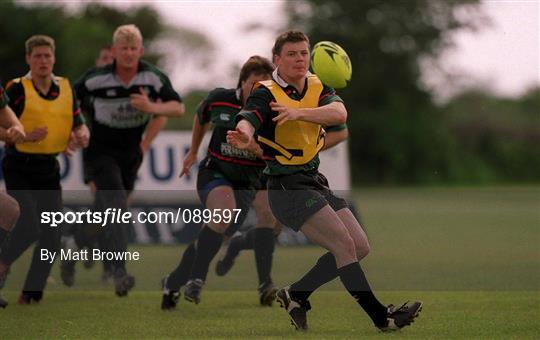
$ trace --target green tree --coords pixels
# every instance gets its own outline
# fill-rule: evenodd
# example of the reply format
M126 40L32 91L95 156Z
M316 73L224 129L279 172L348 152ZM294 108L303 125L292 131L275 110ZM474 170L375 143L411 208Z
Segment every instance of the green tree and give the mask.
M182 27L172 27L164 24L156 10L149 6L141 6L127 10L123 10L96 3L90 3L77 11L67 11L61 4L51 5L20 4L13 1L1 1L0 6L0 35L3 41L0 47L0 78L4 81L27 73L27 66L24 59L24 41L34 34L47 34L56 40L56 58L55 73L66 76L73 80L77 79L83 72L94 65L94 61L100 48L111 43L112 35L117 26L130 23L136 24L142 30L146 52L145 59L165 67L171 51L187 49L202 63L207 62L204 57L213 47L209 40L204 34Z
M419 63L422 58L434 58L450 44L449 35L457 29L477 29L484 19L479 10L479 0L462 0L448 1L438 0L382 1L378 0L352 1L305 0L288 2L286 11L289 15L289 27L296 27L307 31L313 44L322 40L329 40L340 44L348 53L353 66L353 75L349 86L337 93L345 99L349 114L348 123L351 134L350 152L353 171L353 181L388 183L429 183L451 179L451 163L456 160L452 147L454 140L448 128L444 126L438 108L434 105L431 93L423 87L420 80L421 74Z
M453 168L453 177L472 182L491 182L495 181L514 182L528 182L540 180L540 121L540 88L534 88L519 98L503 98L494 96L481 89L470 89L453 98L442 107L443 119L445 124L456 138L455 151L459 157L459 161Z

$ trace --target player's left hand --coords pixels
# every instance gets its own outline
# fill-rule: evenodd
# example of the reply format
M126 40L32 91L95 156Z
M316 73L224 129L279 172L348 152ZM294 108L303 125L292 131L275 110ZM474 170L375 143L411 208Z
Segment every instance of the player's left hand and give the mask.
M278 112L278 115L272 119L272 121L277 122L278 125L281 125L287 121L292 120L298 120L300 117L300 113L299 109L291 108L279 103L275 102L270 102L270 106L272 110Z
M147 113L153 113L153 105L154 103L150 100L148 96L144 91L142 87L139 87L139 94L131 94L130 97L130 105L139 111Z
M69 157L72 157L76 152L77 148L77 144L75 140L74 132L71 132L70 137L67 144L66 148L63 152L63 154Z
M248 134L247 132L242 130L242 129L238 127L234 130L231 130L227 131L227 134L226 139L229 144L239 149L244 149L248 148L250 144L253 137Z
M73 130L72 134L74 138L75 145L85 149L88 146L89 142L90 133L88 128L85 124L81 124Z

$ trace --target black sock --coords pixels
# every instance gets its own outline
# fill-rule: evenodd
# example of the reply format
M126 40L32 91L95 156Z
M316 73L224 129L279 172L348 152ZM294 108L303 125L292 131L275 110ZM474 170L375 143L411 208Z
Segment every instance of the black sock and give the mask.
M4 241L7 237L9 233L9 232L5 230L2 228L0 228L0 247Z
M359 263L355 262L338 269L339 276L343 284L348 291L374 322L376 326L385 326L387 319L387 307L381 304L374 295L365 276L365 275L361 268Z
M259 281L259 285L267 284L272 282L271 275L270 275L272 264L273 254L275 246L275 242L274 238L273 229L269 228L255 228L255 249L255 257Z
M181 286L185 285L191 272L194 262L196 255L196 251L195 242L193 242L184 251L180 262L173 272L170 273L167 280L167 289L178 291Z
M248 249L254 249L255 237L255 232L256 228L252 228L246 232L232 238L227 248L226 253L223 260L227 262L233 261L238 255L240 251Z
M223 237L221 234L214 231L207 226L204 226L199 234L196 246L197 250L195 259L191 274L189 279L200 279L205 281L210 263L217 253L221 245Z
M294 283L290 286L290 292L293 297L298 300L303 301L307 300L312 293L318 288L328 282L334 279L338 276L337 268L335 258L329 251L319 258L314 267L298 281Z

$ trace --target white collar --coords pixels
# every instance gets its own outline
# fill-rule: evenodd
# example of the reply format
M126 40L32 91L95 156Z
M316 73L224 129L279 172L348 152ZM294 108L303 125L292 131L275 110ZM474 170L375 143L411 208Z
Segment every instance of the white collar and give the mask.
M242 100L241 99L241 88L237 88L235 92L235 95L238 101Z
M278 72L278 68L275 68L275 69L272 74L272 77L274 81L282 87L285 88L290 85L284 79L279 76ZM308 77L312 75L312 73L308 70L306 74L306 77Z
M23 78L27 79L32 80L32 76L31 71L28 71L28 72ZM53 74L51 74L52 78L52 82L57 85L58 85L58 81L55 75Z

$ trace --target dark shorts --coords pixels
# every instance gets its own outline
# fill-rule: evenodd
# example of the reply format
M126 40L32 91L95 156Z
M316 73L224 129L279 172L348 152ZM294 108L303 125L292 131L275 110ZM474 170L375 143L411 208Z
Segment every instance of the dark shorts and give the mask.
M303 172L290 175L278 176L270 176L268 181L269 199L270 206L274 215L279 222L298 232L303 224L313 215L328 204L335 211L348 207L347 202L343 199L338 197L329 189L327 179L320 173L315 171L308 173Z
M120 151L106 150L89 147L83 154L85 183L93 181L100 190L126 190L128 193L133 191L138 172L143 160L143 155L140 148L129 149Z
M205 158L200 164L197 179L197 191L202 204L206 208L206 201L209 193L215 188L222 185L231 187L234 193L237 209L241 209L240 216L236 219L236 223L232 223L227 229L224 234L227 236L231 236L241 227L245 220L256 195L257 188L260 187L260 183L243 183L235 181L231 181L214 166L210 158Z

